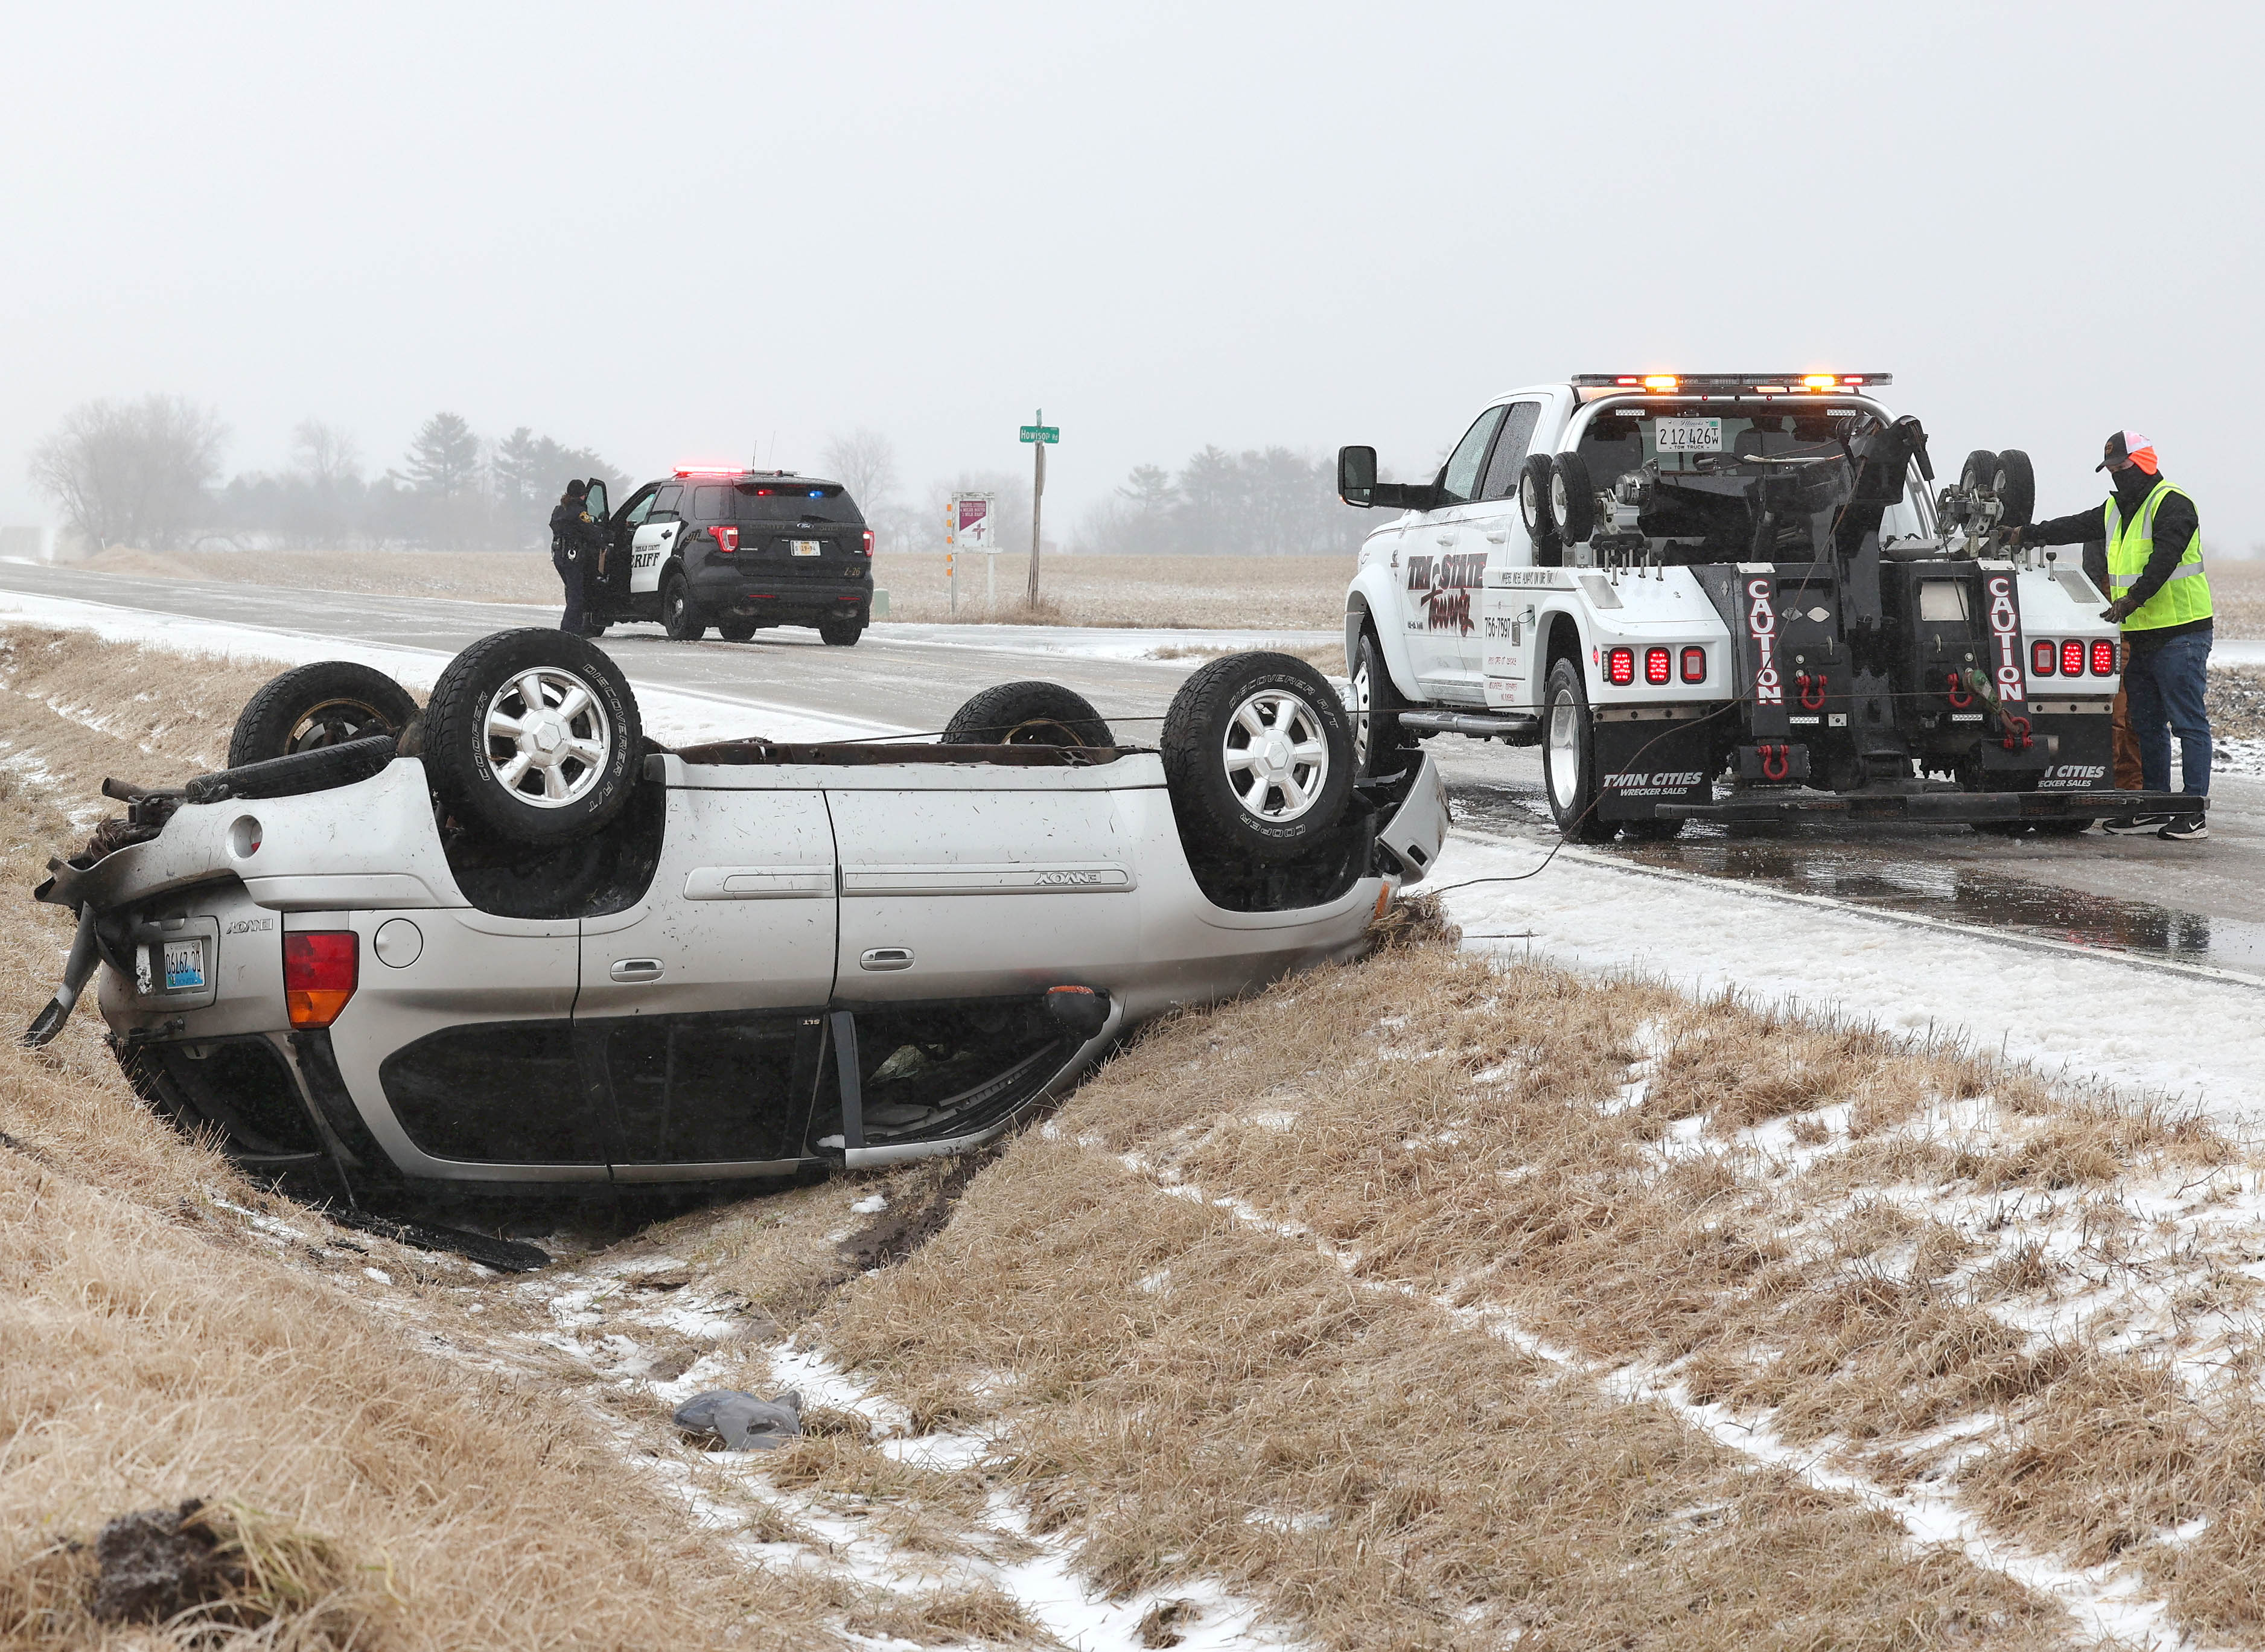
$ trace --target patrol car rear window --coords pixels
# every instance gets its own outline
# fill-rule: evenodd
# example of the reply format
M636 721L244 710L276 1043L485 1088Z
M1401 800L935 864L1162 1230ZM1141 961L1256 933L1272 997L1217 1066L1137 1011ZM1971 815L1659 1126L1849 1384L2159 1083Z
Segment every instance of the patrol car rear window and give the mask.
M804 521L834 524L861 525L863 518L854 502L841 486L805 483L763 484L737 484L733 518L741 524Z
M725 504L728 490L721 485L705 485L694 489L694 520L702 521L728 520Z

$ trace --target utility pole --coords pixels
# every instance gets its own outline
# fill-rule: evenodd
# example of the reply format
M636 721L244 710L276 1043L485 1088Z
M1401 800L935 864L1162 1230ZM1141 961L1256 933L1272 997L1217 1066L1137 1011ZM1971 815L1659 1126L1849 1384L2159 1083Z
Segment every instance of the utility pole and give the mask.
M1045 467L1045 455L1046 446L1059 441L1059 428L1045 425L1042 409L1038 409L1033 425L1021 427L1020 440L1034 445L1034 474L1032 507L1032 538L1025 605L1035 609L1038 600L1041 541L1042 502Z

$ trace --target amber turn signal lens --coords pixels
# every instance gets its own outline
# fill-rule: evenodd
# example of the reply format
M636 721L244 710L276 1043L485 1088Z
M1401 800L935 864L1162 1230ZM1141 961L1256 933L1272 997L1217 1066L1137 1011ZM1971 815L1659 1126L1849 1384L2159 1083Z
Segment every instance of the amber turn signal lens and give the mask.
M358 984L358 937L353 931L296 931L284 935L284 977L289 1024L297 1029L325 1029L336 1020L353 996Z

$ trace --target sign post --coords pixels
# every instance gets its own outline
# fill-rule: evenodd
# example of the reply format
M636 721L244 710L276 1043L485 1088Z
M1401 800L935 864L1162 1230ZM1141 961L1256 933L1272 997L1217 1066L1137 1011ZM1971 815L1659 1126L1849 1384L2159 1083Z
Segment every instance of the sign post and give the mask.
M1034 609L1038 601L1042 504L1045 467L1045 457L1046 446L1060 442L1059 427L1045 425L1042 408L1036 412L1034 423L1020 428L1020 440L1034 446L1034 472L1032 509L1032 535L1025 605Z
M994 496L977 493L954 494L947 515L947 579L952 579L957 553L980 551L987 553L987 600L995 605L995 556L1000 548L994 531L996 519ZM951 612L957 612L956 581L952 585Z

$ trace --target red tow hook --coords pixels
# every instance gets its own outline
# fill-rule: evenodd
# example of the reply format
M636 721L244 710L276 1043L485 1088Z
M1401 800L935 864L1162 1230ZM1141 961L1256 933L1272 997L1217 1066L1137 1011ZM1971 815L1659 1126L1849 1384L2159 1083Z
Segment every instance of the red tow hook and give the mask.
M2028 750L2033 745L2030 722L2025 717L2014 714L2003 719L2004 734L2002 743L2003 748L2008 751Z
M1789 746L1782 744L1764 744L1759 748L1761 771L1764 778L1773 782L1786 780L1789 773Z
M1824 674L1820 673L1813 677L1804 672L1797 674L1795 680L1798 702L1804 710L1814 711L1822 710L1826 701L1827 680Z
M1947 674L1946 695L1950 705L1955 709L1963 710L1973 703L1972 695L1963 684L1960 673L1952 672Z

